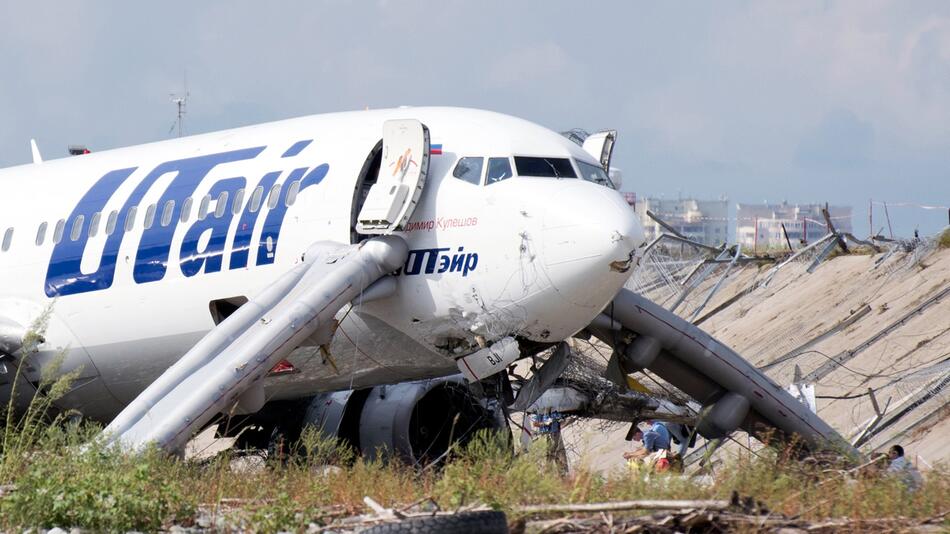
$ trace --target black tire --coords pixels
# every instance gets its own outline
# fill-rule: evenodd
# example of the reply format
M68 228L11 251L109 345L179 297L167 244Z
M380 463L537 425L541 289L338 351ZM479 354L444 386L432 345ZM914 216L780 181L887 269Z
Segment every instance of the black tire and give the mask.
M447 533L486 534L505 534L509 532L505 513L498 511L477 511L446 515L410 518L402 521L376 525L360 532L367 534L436 534Z

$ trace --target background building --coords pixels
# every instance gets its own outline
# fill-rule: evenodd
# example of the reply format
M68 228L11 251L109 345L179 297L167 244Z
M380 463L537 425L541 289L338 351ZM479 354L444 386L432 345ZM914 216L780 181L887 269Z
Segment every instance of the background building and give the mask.
M788 248L782 230L783 224L793 247L797 248L800 244L813 242L829 232L822 212L823 204L790 204L783 202L779 204L737 204L736 240L741 246L753 249ZM829 212L833 223L838 231L852 232L852 208L848 206L829 206Z
M729 236L729 206L728 199L712 200L682 199L665 199L648 197L636 200L635 210L639 217L648 241L662 233L662 227L646 214L648 210L682 234L691 239L708 245L717 246L727 241Z

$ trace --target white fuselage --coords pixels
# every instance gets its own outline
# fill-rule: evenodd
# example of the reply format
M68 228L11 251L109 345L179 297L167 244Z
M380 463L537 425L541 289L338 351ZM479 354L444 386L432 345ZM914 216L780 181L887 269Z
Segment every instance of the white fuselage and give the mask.
M597 166L596 159L562 136L526 121L484 111L448 108L404 108L313 116L5 169L0 174L0 317L27 326L49 310L44 342L24 372L35 383L42 367L65 353L63 370L82 369L74 389L61 403L107 421L214 326L212 302L253 296L301 260L302 253L315 241L351 242L360 176L381 136L384 120L415 117L430 129L433 153L422 198L401 234L412 252L399 275L395 296L343 310L328 362L315 347L300 347L289 360L299 372L267 378L270 398L292 398L328 390L455 373L457 358L506 335L539 342L558 342L588 325L623 284L643 235L632 211L617 192L582 179L518 176L514 156L568 158L577 170L580 162ZM452 175L461 157L508 158L516 176L490 184L465 181Z

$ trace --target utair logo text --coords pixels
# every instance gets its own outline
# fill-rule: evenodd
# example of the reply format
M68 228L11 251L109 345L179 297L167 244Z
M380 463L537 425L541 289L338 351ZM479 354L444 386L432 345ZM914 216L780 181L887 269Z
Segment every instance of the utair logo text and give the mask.
M82 272L81 264L89 242L89 232L83 230L75 241L68 234L54 247L45 279L45 292L50 298L106 289L113 284L120 245L127 236L140 235L132 272L134 281L139 284L159 281L166 275L173 238L179 226L188 225L179 246L180 270L185 276L222 271L227 260L227 269L247 268L254 254L254 265L272 264L287 207L287 196L293 182L299 182L298 192L321 182L329 170L328 164L268 172L251 185L244 176L220 179L211 184L208 193L212 199L234 199L239 190L252 191L259 187L265 192L258 209L251 209L250 193L241 211L224 209L203 218L194 217L182 224L182 211L187 199L193 199L200 184L216 166L223 164L255 159L267 146L249 148L162 162L140 179L117 213L113 232L106 237L98 267L93 272ZM103 175L81 199L67 219L67 228L81 220L90 221L96 213L105 218L104 208L116 192L140 168L131 167L109 171ZM139 234L125 231L128 220L145 211L142 200L159 178L169 174L175 175L154 206L157 213L163 213L166 206L173 207L169 224L159 224L158 220ZM313 140L304 140L294 144L280 156L287 159L298 154ZM238 222L230 247L226 246L227 235L235 218ZM266 211L264 222L256 240L253 235L257 220ZM276 202L267 198L278 181L282 182Z
M466 252L461 245L454 251L449 252L451 248L438 248L416 249L410 250L405 264L400 273L407 275L454 273L460 273L464 277L477 268L479 257L477 252Z

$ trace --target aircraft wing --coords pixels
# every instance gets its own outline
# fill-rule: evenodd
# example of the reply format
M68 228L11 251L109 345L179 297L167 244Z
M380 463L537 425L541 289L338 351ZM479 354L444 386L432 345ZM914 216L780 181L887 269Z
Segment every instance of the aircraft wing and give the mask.
M191 436L217 414L236 407L242 411L255 411L265 404L263 378L274 365L309 338L322 345L330 342L336 327L334 317L341 308L379 281L387 288L395 287L387 276L403 265L409 252L406 243L398 236L380 236L352 246L323 242L311 246L302 262L215 327L176 363L167 370L119 414L103 432L105 442L137 450L152 442L169 451L180 450Z
M723 438L740 427L760 439L772 438L786 441L797 435L803 445L813 450L836 450L840 452L857 452L838 433L809 409L734 351L678 315L627 289L621 289L605 312L616 325L614 330L600 326L588 327L596 336L615 349L615 358L622 360L622 367L628 372L647 369L703 405L697 431L708 439ZM637 337L627 343L628 333L636 333ZM769 437L770 430L777 431Z

